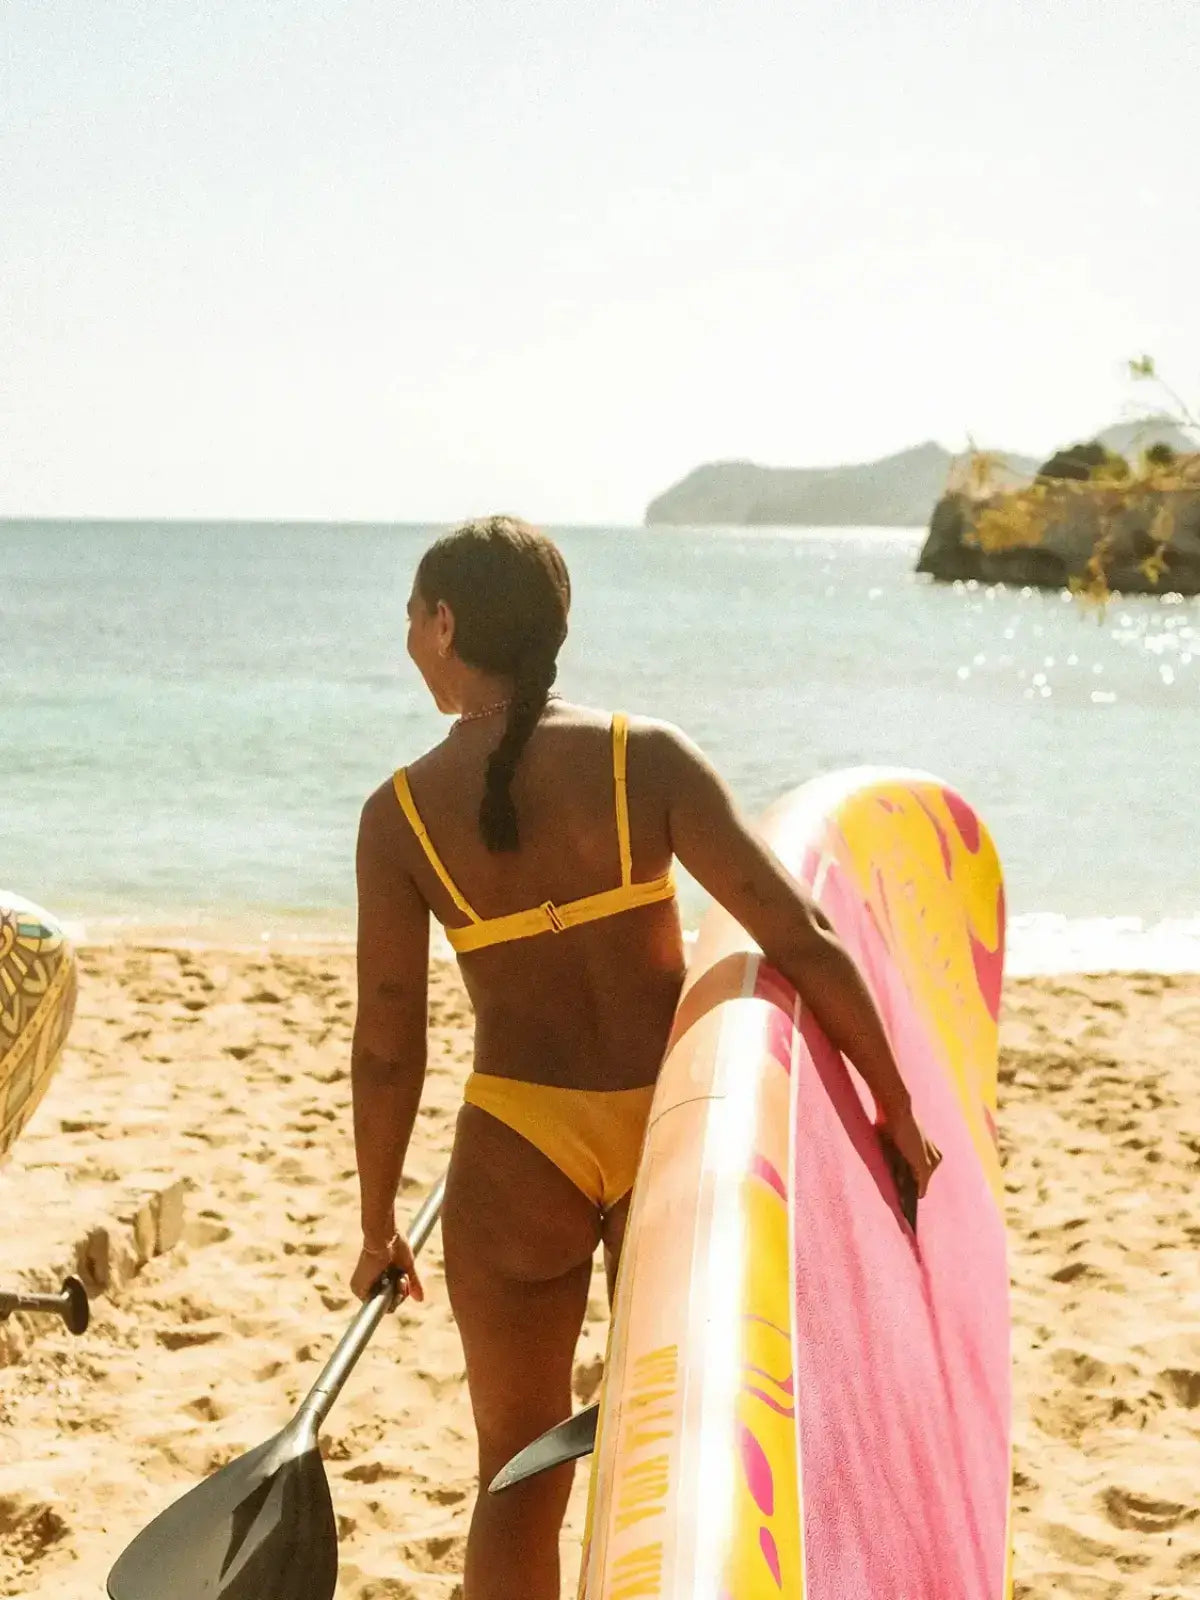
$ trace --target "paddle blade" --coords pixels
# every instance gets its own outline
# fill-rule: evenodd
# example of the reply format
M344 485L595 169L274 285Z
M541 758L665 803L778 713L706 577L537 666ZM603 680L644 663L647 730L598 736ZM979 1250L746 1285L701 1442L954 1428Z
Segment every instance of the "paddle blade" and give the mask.
M133 1540L113 1567L106 1586L110 1600L298 1600L333 1600L337 1576L337 1531L327 1482L317 1446L297 1450L288 1429L220 1470L170 1506Z
M517 1453L499 1472L489 1486L489 1492L495 1495L523 1481L562 1464L579 1459L591 1453L595 1445L599 1408L596 1404L564 1420Z

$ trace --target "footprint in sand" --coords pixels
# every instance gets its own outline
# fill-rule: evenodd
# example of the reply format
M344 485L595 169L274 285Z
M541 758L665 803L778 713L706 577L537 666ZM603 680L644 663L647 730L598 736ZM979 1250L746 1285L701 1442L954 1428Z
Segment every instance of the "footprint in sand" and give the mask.
M333 1122L338 1120L340 1111L327 1106L311 1102L307 1102L302 1108L300 1115L306 1118L314 1117L325 1122Z
M356 1424L342 1433L335 1432L322 1434L320 1441L320 1450L323 1459L330 1462L339 1462L355 1461L379 1448L388 1432L388 1425L380 1418L372 1422Z
M1159 1373L1159 1379L1169 1396L1181 1407L1190 1410L1200 1406L1200 1371L1185 1369L1169 1369Z
M53 1507L43 1502L14 1495L2 1495L0 1499L0 1549L28 1564L35 1562L71 1532L70 1527Z
M403 1541L400 1546L401 1558L417 1572L457 1574L461 1573L465 1556L465 1536L456 1528L446 1527L429 1531Z
M342 1565L338 1594L344 1593L346 1600L432 1600L429 1584L431 1580L412 1573L411 1577L381 1576L370 1575L358 1564L347 1562ZM461 1600L462 1589L460 1581L450 1584L447 1579L447 1587L436 1590L437 1600Z
M283 1243L282 1252L285 1256L299 1255L308 1258L318 1257L324 1254L329 1250L337 1248L337 1241L322 1240L296 1241L287 1240Z
M223 1328L205 1328L194 1326L179 1328L157 1330L156 1337L158 1342L171 1352L216 1342L225 1337Z
M378 1460L369 1460L349 1467L343 1475L349 1481L366 1484L373 1484L382 1480L393 1479L404 1476L403 1468L389 1465Z
M1104 1273L1084 1260L1076 1260L1049 1274L1052 1281L1064 1284L1069 1284L1082 1280L1089 1283L1098 1282L1104 1279Z
M436 1373L424 1368L417 1368L415 1375L425 1388L435 1399L439 1399L461 1393L466 1374L461 1370L445 1373Z
M1060 1559L1077 1568L1089 1568L1111 1560L1115 1554L1115 1547L1065 1524L1051 1523L1044 1526L1042 1531L1047 1544Z
M1164 1533L1196 1520L1200 1515L1200 1507L1184 1505L1170 1500L1161 1499L1118 1487L1111 1487L1101 1495L1101 1503L1107 1519L1117 1528L1148 1533Z
M201 1248L226 1242L232 1237L232 1229L222 1224L204 1220L193 1220L184 1226L183 1241L191 1246ZM208 1144L220 1142L209 1139Z
M183 1405L182 1409L199 1420L207 1422L219 1422L229 1414L229 1407L221 1403L212 1394L203 1394Z
M588 1406L595 1398L602 1382L604 1367L604 1358L598 1355L591 1359L577 1362L574 1369L572 1380L572 1388L576 1399L581 1406Z
M445 1507L461 1504L468 1498L468 1491L448 1485L437 1485L423 1491L425 1497L434 1504Z

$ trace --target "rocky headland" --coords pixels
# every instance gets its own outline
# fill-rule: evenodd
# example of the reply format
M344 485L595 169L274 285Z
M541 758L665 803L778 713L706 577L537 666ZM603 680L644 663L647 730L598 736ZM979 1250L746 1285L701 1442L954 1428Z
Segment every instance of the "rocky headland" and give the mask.
M931 518L929 530L916 569L943 581L965 580L1081 590L1102 598L1110 592L1200 594L1200 453L1186 449L1187 438L1161 439L1131 460L1104 437L1055 453L1025 484L1001 486L990 469L990 457L969 459L954 470Z
M945 581L964 580L1053 588L1102 586L1113 592L1200 595L1200 480L1195 487L1159 488L1144 484L1128 490L1108 485L1055 485L1040 497L1030 490L978 499L961 492L946 494L935 509L916 570Z

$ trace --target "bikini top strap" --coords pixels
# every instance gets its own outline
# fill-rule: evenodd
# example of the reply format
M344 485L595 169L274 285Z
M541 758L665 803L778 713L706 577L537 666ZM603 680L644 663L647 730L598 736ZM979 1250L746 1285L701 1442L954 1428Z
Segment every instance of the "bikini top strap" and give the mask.
M438 855L428 835L413 798L405 769L401 768L394 773L393 784L397 799L406 818L432 867L458 909L474 923L483 921L461 894Z
M624 712L613 713L612 727L615 800L618 841L620 854L622 886L629 886L632 881L632 866L627 787L627 754L628 718Z

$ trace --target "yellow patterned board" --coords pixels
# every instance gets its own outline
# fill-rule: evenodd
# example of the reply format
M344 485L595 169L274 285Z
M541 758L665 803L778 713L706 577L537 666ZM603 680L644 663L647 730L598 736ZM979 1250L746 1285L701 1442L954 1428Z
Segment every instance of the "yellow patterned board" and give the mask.
M57 1068L74 1013L77 991L77 973L74 952L58 923L45 910L6 890L0 890L0 1157L2 1161L44 1095Z
M762 820L763 834L829 915L871 985L920 1115L947 1157L911 1231L887 1166L868 1089L830 1045L797 994L718 907L702 926L656 1093L626 1234L602 1393L579 1594L591 1600L1004 1600L1011 1595L1008 1283L996 1127L997 1027L1004 948L1003 882L996 853L982 823L956 792L924 773L859 769L818 780L782 798Z

